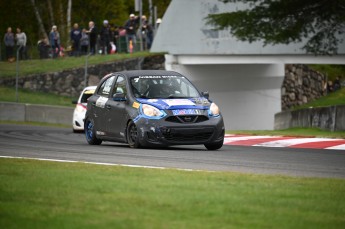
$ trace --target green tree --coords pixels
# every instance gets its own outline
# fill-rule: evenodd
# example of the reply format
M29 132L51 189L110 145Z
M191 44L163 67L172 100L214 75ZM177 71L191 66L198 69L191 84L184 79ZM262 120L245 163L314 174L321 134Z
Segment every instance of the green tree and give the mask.
M299 42L304 39L307 41L303 48L308 53L313 53L317 55L332 55L337 54L338 45L344 45L345 19L345 0L244 0L219 0L225 3L243 3L247 4L247 9L233 12L228 12L216 14L210 14L207 18L207 23L215 25L217 29L221 29L230 28L232 35L243 41L247 41L251 42L259 40L263 40L265 44L288 44L294 42Z

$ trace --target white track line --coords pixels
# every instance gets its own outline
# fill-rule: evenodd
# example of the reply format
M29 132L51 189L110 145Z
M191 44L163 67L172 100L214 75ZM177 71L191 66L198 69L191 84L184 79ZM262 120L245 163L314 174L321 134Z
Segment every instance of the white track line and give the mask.
M318 138L299 138L295 139L289 139L273 141L266 142L254 145L255 146L274 147L286 147L299 144L317 142L330 141L334 141L341 140L343 139L336 139Z
M271 138L273 139L278 137L276 136L245 136L233 137L229 137L225 136L224 140L224 144L237 141L246 140L258 139L265 138Z
M58 162L69 163L80 163L96 165L116 166L128 167L135 168L157 169L162 169L160 170L169 169L183 171L187 171L192 172L196 171L196 172L200 171L205 172L213 172L215 171L201 170L187 169L177 168L173 168L154 166L143 166L139 165L119 164L111 163L93 162L81 161L65 160L55 159L37 158L23 157L5 156L0 156L0 158L19 159L37 160L42 161Z

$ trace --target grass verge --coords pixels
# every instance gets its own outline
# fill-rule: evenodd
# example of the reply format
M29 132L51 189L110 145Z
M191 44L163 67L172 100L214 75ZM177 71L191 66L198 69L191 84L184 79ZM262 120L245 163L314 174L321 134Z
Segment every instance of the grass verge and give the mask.
M337 179L300 178L281 176L255 175L247 175L235 173L188 172L184 171L131 168L116 166L89 165L80 163L63 163L16 159L2 159L0 161L0 228L7 228L314 228L344 228L345 224L345 181Z
M345 140L345 131L335 131L333 132L316 128L288 128L290 129L278 130L232 130L226 131L227 134L236 134L257 135L270 135L274 136L275 135L284 136L305 137L311 137L332 138L344 138Z
M335 92L331 93L326 96L322 97L318 99L302 105L297 106L293 108L295 110L313 107L322 107L338 105L345 105L345 89L344 87L339 90Z
M22 103L37 104L48 105L63 106L67 106L71 107L76 106L72 104L72 97L62 96L56 95L52 93L34 92L24 89L19 89L18 92L18 102ZM11 88L0 86L0 101L5 102L16 102L16 95L15 88ZM73 98L73 99L77 99L78 98Z
M42 73L49 72L59 71L72 68L83 67L85 66L85 57L83 56L81 57L68 57L53 59L48 59L40 60L40 59L21 61L19 63L20 69L19 76L25 75ZM143 57L145 56L154 55L147 52L135 52L137 53L127 54L105 55L100 55L90 56L88 59L88 65L92 65L114 61L123 59L127 59L137 57ZM1 71L0 73L0 77L16 77L16 63L0 62L0 67Z

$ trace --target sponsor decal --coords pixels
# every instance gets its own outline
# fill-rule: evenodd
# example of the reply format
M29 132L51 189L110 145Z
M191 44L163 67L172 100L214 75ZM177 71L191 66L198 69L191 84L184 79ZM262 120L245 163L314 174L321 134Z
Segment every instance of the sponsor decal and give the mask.
M176 110L172 110L173 114L173 115L177 116L178 115L196 115L201 114L201 110L197 109L180 109Z
M174 106L187 105L195 105L195 103L188 99L164 99L166 100L161 100L170 106Z
M84 94L94 94L95 90L86 90Z
M105 134L105 132L100 131L96 131L96 134L100 136L104 136Z
M153 76L139 76L135 78L134 77L134 82L138 82L141 79L162 79L177 78L185 78L183 77L171 75L155 75Z
M106 103L108 100L108 98L104 97L99 97L96 102L96 106L102 108L104 108Z
M133 102L132 108L133 107L137 109L140 107L140 104L136 102Z

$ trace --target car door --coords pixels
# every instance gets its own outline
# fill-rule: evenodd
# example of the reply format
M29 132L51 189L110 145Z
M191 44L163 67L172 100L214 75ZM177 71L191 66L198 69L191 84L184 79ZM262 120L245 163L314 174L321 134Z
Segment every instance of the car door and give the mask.
M107 103L110 97L111 92L115 81L115 75L113 75L104 80L103 82L96 93L92 101L91 101L93 113L92 111L95 128L95 129L98 136L107 136L106 129L107 124L106 121L107 107Z
M107 120L106 132L112 137L120 140L125 138L125 131L127 119L127 115L126 110L127 101L126 97L127 95L127 91L126 86L127 82L125 77L121 75L118 75L112 92L111 97L106 104L106 108L107 110L105 120Z

